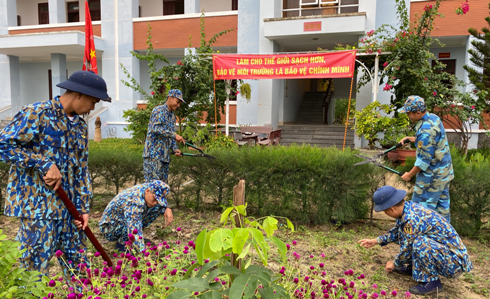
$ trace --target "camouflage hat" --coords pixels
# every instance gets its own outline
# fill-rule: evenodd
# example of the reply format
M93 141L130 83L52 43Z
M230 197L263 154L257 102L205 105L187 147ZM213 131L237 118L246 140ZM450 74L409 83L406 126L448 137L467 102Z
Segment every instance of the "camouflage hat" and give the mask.
M166 197L170 190L169 186L164 182L159 180L155 180L149 183L148 182L148 186L152 191L159 205L161 205L165 207L167 206L167 202Z
M184 99L183 101L183 96L181 91L178 89L171 89L168 93L167 98L170 97L174 97L180 100L185 103Z
M404 106L398 110L399 113L416 112L421 112L426 111L427 108L424 99L418 96L409 96Z

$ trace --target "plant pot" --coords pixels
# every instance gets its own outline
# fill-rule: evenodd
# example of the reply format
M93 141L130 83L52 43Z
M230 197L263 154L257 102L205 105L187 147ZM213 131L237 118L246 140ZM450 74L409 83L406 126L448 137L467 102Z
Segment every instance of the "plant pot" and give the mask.
M399 156L398 152L394 151L391 151L387 153L387 155L388 159L392 162L397 162L399 160Z
M416 150L414 149L397 149L398 157L399 155L399 160L401 161L401 165L405 165L406 156L407 157L416 157Z

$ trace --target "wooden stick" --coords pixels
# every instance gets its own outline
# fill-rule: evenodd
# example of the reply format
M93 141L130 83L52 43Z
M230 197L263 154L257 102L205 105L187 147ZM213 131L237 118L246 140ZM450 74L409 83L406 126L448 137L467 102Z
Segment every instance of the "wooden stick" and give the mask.
M238 184L239 185L234 186L233 191L233 205L236 206L244 205L245 203L245 180L240 180ZM244 216L237 213L234 218L236 226L237 227L242 227L243 220ZM231 265L235 265L235 263L237 263L236 267L241 270L241 261L237 261L237 257L239 256L232 253L231 258Z
M83 219L81 215L76 208L72 201L68 197L66 193L61 186L56 191L58 195L61 199L68 210L75 220L79 221L83 224ZM98 241L90 229L87 224L87 226L84 231L88 238L103 258L107 263L109 267L112 267L113 265L112 261Z

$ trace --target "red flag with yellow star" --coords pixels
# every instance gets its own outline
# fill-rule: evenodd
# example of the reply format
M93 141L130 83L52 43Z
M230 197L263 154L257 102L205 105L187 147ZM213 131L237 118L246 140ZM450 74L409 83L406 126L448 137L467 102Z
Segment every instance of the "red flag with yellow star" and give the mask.
M96 53L95 49L93 32L91 19L89 5L87 1L85 1L85 49L83 61L83 66L82 70L92 71L97 74L98 74L97 66Z

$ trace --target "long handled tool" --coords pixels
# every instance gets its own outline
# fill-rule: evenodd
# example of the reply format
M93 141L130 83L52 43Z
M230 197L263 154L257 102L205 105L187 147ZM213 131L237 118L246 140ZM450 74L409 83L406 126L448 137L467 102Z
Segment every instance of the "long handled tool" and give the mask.
M199 151L200 153L198 154L182 153L183 156L194 157L204 157L211 161L215 160L216 158L210 155L205 154L202 150L194 145L191 144L187 142L184 143L184 144L194 149Z
M72 201L68 197L66 193L61 186L56 191L59 196L68 210L75 220L80 221L83 225L83 219L81 215L76 208ZM88 226L87 226L84 231L88 238L103 258L107 263L109 267L112 267L113 265L112 261L98 241Z
M372 157L369 157L361 155L356 154L355 156L359 157L364 159L366 161L364 161L354 164L355 166L370 163L372 163L378 166L394 173L400 176L401 176L405 173L403 172L399 172L391 168L384 165L379 161L382 156L383 156L389 152L401 147L405 144L410 142L407 138L403 143L399 143L395 146L394 146L379 154Z

